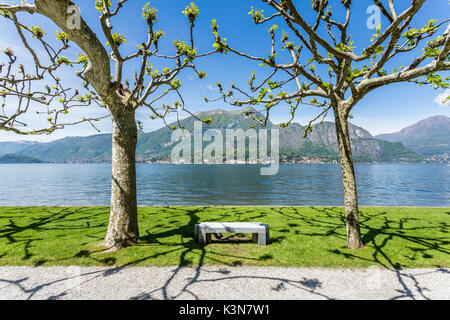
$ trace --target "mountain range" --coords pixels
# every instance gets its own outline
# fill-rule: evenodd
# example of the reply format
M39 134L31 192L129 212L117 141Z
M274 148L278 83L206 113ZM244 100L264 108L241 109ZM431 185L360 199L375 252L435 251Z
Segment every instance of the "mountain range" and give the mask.
M423 155L427 157L437 155L450 154L450 118L443 116L434 116L407 127L397 133L376 135L375 138L392 142L401 142L408 148L415 152Z
M422 161L433 156L447 154L446 161L450 152L449 148L450 134L450 119L444 116L438 116L426 119L399 132L400 133L373 136L366 130L353 124L349 125L354 160L358 162L415 162ZM111 134L100 134L86 137L68 137L47 143L27 142L0 142L0 157L7 155L17 163L21 157L35 161L52 162L109 162L111 158ZM306 127L294 122L286 128L280 128L269 121L264 128L269 129L276 128L280 130L280 159L284 162L333 162L338 161L339 155L334 123L330 122L325 122L314 125L312 132L304 139L303 134ZM176 145L170 142L173 131L165 127L152 132L139 132L137 148L137 161L142 162L169 161L172 148ZM209 118L213 121L209 125L203 124L203 130L212 129L218 129L224 133L226 129L240 129L247 130L256 124L246 110L230 111L219 110L197 113L196 117L203 119ZM181 125L192 133L195 119L191 116L181 121Z
M30 146L37 144L39 144L38 142L26 141L18 141L16 142L0 142L0 156L2 156L8 154L14 154Z

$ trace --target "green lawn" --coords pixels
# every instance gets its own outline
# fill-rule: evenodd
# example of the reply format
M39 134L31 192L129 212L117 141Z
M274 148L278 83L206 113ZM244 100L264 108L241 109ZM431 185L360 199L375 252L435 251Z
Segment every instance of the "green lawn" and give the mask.
M100 244L105 234L108 221L108 207L0 207L0 265L16 265L39 266L61 265L100 266L108 265L125 266L195 266L202 265L316 267L364 267L375 265L391 268L436 267L450 267L450 208L361 208L361 226L365 248L357 251L346 249L345 228L342 208L324 207L289 207L281 208L235 207L157 207L139 208L139 219L141 236L139 245L114 252L103 252ZM256 221L271 224L271 243L267 246L258 246L240 237L227 239L204 246L194 244L193 235L194 225L203 221Z

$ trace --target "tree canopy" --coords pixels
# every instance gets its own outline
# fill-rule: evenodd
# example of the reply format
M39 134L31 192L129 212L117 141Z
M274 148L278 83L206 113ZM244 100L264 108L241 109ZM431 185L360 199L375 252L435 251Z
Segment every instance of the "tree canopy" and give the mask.
M348 29L352 22L361 24L361 15L355 15L351 8L352 0L333 1L323 0L313 0L311 10L317 14L313 24L307 22L304 12L300 13L297 5L291 0L262 0L271 13L266 15L264 10L252 7L249 13L254 23L263 25L272 24L268 30L271 41L268 56L256 56L234 47L222 38L216 21L212 21L212 30L216 38L216 47L226 54L230 52L251 60L256 61L270 70L269 74L258 82L255 70L249 77L247 90L232 83L229 91L221 82L216 83L222 95L217 99L205 98L209 101L221 99L235 106L249 105L262 107L266 115L265 119L255 119L264 122L268 120L272 108L286 101L290 106L291 120L280 126L286 126L293 120L300 105L311 105L320 108L319 115L310 122L309 131L314 121L324 118L333 105L342 104L341 112L352 117L350 113L353 107L370 92L380 87L399 82L414 82L420 85L427 84L437 88L449 88L448 78L439 73L450 69L449 53L450 49L450 24L446 21L438 21L430 19L426 25L414 28L413 19L427 0L412 0L407 8L400 12L392 0L386 1L373 0L373 5L377 7L387 22L376 26L374 33L367 33L371 44L364 48L359 43L355 43ZM416 57L409 62L412 53Z
M101 14L99 18L103 35L108 41L102 44L100 38L86 22L81 15L79 8L70 1L35 0L33 4L25 1L21 4L0 4L0 16L13 23L24 47L32 58L34 65L23 64L13 50L9 48L2 49L4 62L0 64L0 95L2 99L2 114L0 118L0 129L22 134L33 134L50 133L65 126L88 122L95 126L96 121L106 117L83 117L76 121L64 122L64 116L74 108L86 107L94 103L103 108L124 104L135 110L141 106L150 110L151 118L159 118L165 120L168 114L184 111L190 114L189 110L185 109L185 103L180 91L181 83L178 77L182 69L192 69L200 79L206 78L206 72L197 69L194 60L214 53L215 49L199 54L194 46L194 25L200 9L193 3L189 4L181 14L187 17L188 23L186 41L175 39L173 43L173 54L160 53L159 46L166 32L156 29L159 11L148 3L142 7L141 19L147 24L147 40L136 44L136 50L130 54L124 54L121 49L127 41L126 36L114 27L114 22L120 21L120 12L129 0L111 1L96 0L93 6ZM56 24L59 29L53 37L40 26L27 24L26 16L20 13L38 14L48 18ZM49 125L42 128L32 128L20 117L32 109L47 118ZM75 88L65 87L63 74L74 73L82 80L82 86ZM133 79L124 79L124 68L129 68L130 64L135 70ZM160 103L161 99L172 95L173 103ZM69 48L73 49L74 45L80 50L75 57ZM154 63L166 65L160 71L155 67Z

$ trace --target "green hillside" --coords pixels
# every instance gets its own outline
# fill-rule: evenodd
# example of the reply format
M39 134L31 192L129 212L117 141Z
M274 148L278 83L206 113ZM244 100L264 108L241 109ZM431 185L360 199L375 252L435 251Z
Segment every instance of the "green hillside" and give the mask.
M425 156L430 156L444 154L450 154L450 118L443 116L434 116L421 121L403 129L400 132L391 134L384 134L376 136L376 138L393 142L401 142L408 148L416 152Z
M8 154L15 154L24 149L33 145L39 144L38 142L26 141L17 141L15 142L0 142L0 156L2 156Z
M16 164L23 163L21 164L32 163L42 163L42 161L38 159L32 157L20 155L12 154L7 154L0 157L0 164Z
M325 122L315 125L307 138L303 138L304 126L294 123L286 128L280 128L269 121L264 129L280 129L280 160L285 161L301 161L305 158L312 158L327 162L340 159L334 123L330 122ZM111 134L101 134L85 137L69 137L51 142L35 144L21 150L16 154L36 158L46 162L109 162L111 158ZM419 161L423 157L406 148L402 143L393 143L376 139L365 129L350 124L349 128L355 162ZM137 152L137 161L143 161L170 160L171 151L177 142L171 142L173 131L166 127L148 133L140 132L138 137ZM221 130L224 140L226 136L226 129L241 129L245 131L255 126L255 122L246 109L234 111L215 110L197 113L196 117L200 119L211 119L211 123L203 125L203 131L210 129L216 129ZM180 121L181 126L185 128L187 134L193 134L195 118L191 116ZM208 144L204 142L204 147Z
M21 150L18 154L34 157L46 162L102 162L111 160L111 147L112 143L110 134L101 134L85 137L68 137L48 143L36 145Z

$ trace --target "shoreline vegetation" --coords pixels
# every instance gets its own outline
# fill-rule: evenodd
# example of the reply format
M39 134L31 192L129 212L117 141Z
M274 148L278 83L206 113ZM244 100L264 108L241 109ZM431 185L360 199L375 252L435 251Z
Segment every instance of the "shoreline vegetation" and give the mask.
M355 163L450 163L449 139L450 135L450 118L443 116L435 116L423 120L407 128L397 134L374 136L363 128L350 124L352 146L354 153L353 159ZM0 164L4 155L8 155L7 160L12 157L17 163L24 155L46 163L103 163L111 160L111 133L104 133L89 136L73 136L46 142L27 141L9 142L0 142ZM336 138L335 125L328 121L314 126L308 138L301 138L306 127L296 123L283 129L272 123L268 124L264 129L280 129L279 162L285 164L289 163L306 164L339 163L340 159ZM173 132L167 126L154 131L148 132L139 131L138 136L136 154L137 163L162 163L166 164L176 162L171 158L172 148L176 145L171 140ZM245 114L245 110L228 111L219 109L198 113L199 117L212 119L211 124L202 126L204 130L214 129L222 132L222 137L227 136L223 128L247 131L255 124ZM192 116L181 120L182 126L193 133L195 120ZM246 153L245 160L249 162L248 146L246 141ZM228 159L224 153L223 163ZM202 143L202 147L206 148L206 143Z
M113 252L105 252L102 244L108 223L109 207L0 207L0 266L156 266L185 266L196 267L209 265L350 268L366 268L372 266L391 269L422 268L450 268L450 207L364 207L360 209L362 238L365 247L357 252L346 248L346 233L344 220L344 209L340 207L262 207L240 206L221 207L199 206L170 206L138 207L138 214L141 233L138 245ZM193 238L194 225L204 221L253 221L268 223L271 229L271 243L265 247L253 244L249 235L225 235L221 238L213 238L213 243L203 246L196 244Z
M355 164L450 164L450 155L446 155L445 158L432 158L419 161L379 161L363 162L355 161ZM153 161L149 160L137 160L135 164L163 164L186 165L261 165L268 165L271 163L251 163L247 162L229 163L223 162L225 163L203 163L199 164L191 163L190 164L184 163L179 163L163 160L157 160ZM27 162L21 162L16 160L11 162L2 161L0 160L0 164L111 164L111 161L90 161L90 160L51 162L42 161L38 159L33 158L33 161ZM332 160L330 161L322 159L307 159L299 161L280 161L279 164L282 165L310 164L339 165L338 160ZM9 156L16 156L14 155L6 155Z

